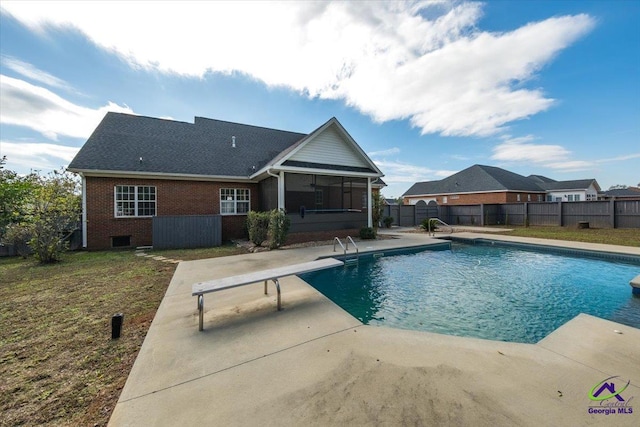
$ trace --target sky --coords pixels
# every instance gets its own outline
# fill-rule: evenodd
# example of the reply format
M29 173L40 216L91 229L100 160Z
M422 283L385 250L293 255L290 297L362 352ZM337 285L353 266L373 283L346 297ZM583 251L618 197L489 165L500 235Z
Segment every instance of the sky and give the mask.
M169 2L97 2L37 2L1 0L0 5L0 157L7 156L5 168L23 174L36 170L44 173L67 166L106 113L112 111L191 122L196 116L306 133L335 116L385 175L384 197L399 197L416 181L438 180L476 164L496 166L524 175L537 174L560 180L596 178L603 191L614 185L640 185L640 1L541 1L283 2Z

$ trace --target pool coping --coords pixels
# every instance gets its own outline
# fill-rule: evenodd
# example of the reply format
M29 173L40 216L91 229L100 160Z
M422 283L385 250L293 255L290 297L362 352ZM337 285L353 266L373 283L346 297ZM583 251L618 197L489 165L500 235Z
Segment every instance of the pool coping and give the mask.
M197 332L197 308L190 294L191 284L200 279L219 277L333 255L330 247L315 247L180 263L156 315L108 425L190 425L194 424L269 425L403 424L408 423L463 425L538 425L542 423L585 425L601 422L603 415L589 414L587 393L598 382L615 375L631 379L630 396L640 396L640 367L637 361L640 339L640 330L582 314L576 317L536 344L507 343L363 325L297 277L282 279L284 311L274 312L273 294L262 296L262 283L226 291L207 301L204 332ZM442 243L423 234L360 244L365 252ZM639 409L635 414L615 417L618 425L637 425ZM492 239L498 236L467 233Z

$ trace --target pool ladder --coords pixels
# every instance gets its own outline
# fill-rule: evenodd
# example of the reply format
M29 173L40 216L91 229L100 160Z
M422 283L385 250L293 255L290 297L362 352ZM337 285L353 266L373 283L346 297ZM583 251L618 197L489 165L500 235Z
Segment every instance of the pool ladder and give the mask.
M343 244L341 240L336 236L333 243L333 251L336 252L336 242L342 248L344 256L344 261L345 265L353 263L358 263L359 259L359 251L357 246L353 239L349 235L345 240L345 244ZM349 249L349 242L351 242L356 251L355 256L351 258L347 258L347 253Z
M429 218L428 223L428 236L435 236L435 231L436 227L433 228L433 231L432 228L432 222L436 223L449 227L449 234L453 233L453 227L438 218Z

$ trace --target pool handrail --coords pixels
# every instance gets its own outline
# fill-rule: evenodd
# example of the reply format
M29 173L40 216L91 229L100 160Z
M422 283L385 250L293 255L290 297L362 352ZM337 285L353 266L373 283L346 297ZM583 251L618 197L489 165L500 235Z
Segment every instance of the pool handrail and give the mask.
M347 236L346 242L347 240L346 247L348 251L349 240L352 243L356 250L356 261L360 260L359 259L359 250L356 244L352 238L350 237L352 236ZM346 262L346 259L345 260Z
M431 227L432 221L438 222L439 223L447 227L449 227L449 234L452 234L453 231L453 227L445 222L438 218L429 218L428 223L428 235L431 236L435 236L435 227L432 233Z
M336 249L336 242L339 244L343 251L344 258L345 264L346 266L347 261L351 261L347 259L347 253L349 245L349 240L352 243L356 250L356 255L355 262L359 261L359 250L355 242L351 237L352 236L347 236L346 241L346 247L339 238L338 236L334 237L333 246L333 250L335 253Z

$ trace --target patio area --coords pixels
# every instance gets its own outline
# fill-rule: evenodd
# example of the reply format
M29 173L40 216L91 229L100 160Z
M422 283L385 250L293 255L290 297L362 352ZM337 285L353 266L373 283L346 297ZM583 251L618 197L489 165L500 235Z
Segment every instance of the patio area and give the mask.
M525 425L639 425L640 406L629 414L589 414L589 392L595 384L615 375L632 381L624 395L632 408L634 396L640 396L640 330L586 315L578 316L535 345L483 340L363 325L296 276L281 279L283 311L276 311L273 286L265 297L262 282L205 296L204 332L199 332L196 298L191 296L191 285L196 282L309 261L334 254L332 246L318 246L180 263L157 313L110 420L109 426L174 425ZM401 233L392 229L393 239L359 242L360 252L442 243L423 234ZM640 248L595 246L600 249L640 256ZM462 232L456 237L482 237L498 239L505 237ZM557 243L565 246L594 248L593 244ZM520 238L524 243L540 240Z

